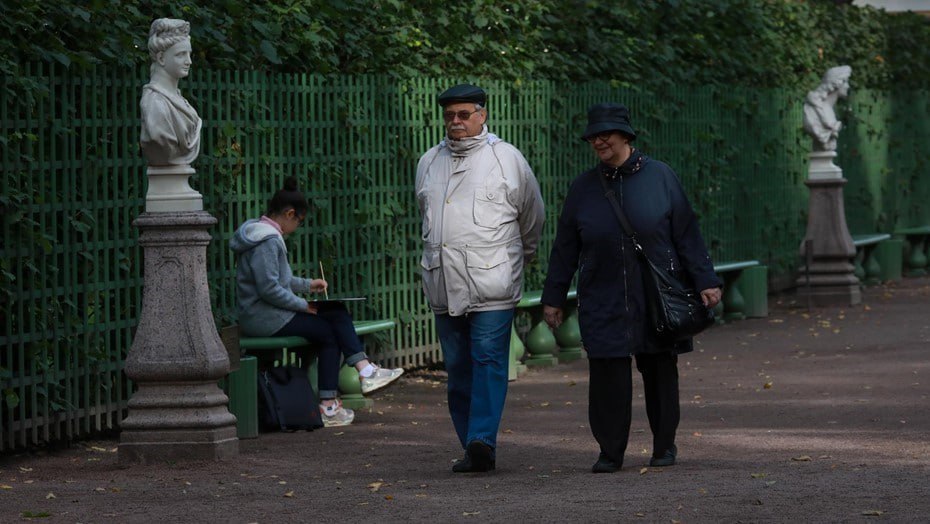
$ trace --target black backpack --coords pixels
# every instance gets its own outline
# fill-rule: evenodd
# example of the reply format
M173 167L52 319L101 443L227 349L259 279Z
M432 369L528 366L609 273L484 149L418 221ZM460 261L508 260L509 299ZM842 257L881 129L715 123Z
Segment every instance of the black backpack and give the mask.
M271 368L258 374L258 403L259 419L263 431L311 430L323 427L317 396L313 390L305 369L293 366Z

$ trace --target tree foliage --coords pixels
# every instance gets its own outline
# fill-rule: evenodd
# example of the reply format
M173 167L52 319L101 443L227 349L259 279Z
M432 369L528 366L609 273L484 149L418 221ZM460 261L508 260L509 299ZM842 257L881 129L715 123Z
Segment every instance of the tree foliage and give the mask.
M147 63L146 32L152 19L166 15L191 21L197 62L207 67L332 74L387 73L403 78L457 74L522 81L534 78L611 80L619 84L649 89L675 84L700 85L707 84L788 87L811 84L828 67L846 62L854 67L854 81L863 87L882 88L890 82L903 87L930 86L930 23L915 14L897 14L821 0L533 0L450 2L423 0L177 0L105 0L46 2L35 0L6 0L0 27L11 36L0 43L0 73L15 76L24 62L43 60L80 68L102 63L130 66Z

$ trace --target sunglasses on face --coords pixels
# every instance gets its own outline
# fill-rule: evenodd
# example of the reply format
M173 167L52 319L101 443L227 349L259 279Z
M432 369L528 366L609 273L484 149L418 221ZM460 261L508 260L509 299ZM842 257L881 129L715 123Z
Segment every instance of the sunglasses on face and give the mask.
M447 111L443 113L443 117L446 122L451 122L456 116L459 120L464 121L468 120L473 114L481 111L480 110L469 111L465 110L455 111Z
M593 135L585 138L586 141L592 144L596 143L599 140L605 142L607 142L614 133L613 131L608 131Z

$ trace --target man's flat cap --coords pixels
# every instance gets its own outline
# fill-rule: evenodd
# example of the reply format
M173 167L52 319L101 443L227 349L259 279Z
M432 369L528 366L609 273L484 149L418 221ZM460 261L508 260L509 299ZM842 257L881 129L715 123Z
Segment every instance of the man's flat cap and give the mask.
M485 107L487 98L485 91L476 86L468 84L461 84L450 88L438 96L438 101L439 105L444 107L450 104L455 103L466 102L479 104Z

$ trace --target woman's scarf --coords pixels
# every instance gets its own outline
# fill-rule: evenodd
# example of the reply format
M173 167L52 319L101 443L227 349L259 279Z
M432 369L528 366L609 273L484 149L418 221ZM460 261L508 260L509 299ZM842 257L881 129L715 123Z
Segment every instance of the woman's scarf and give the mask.
M607 178L613 180L619 177L631 175L637 173L648 158L648 157L635 148L632 149L630 157L622 164L616 167L602 163L600 167L600 172Z

